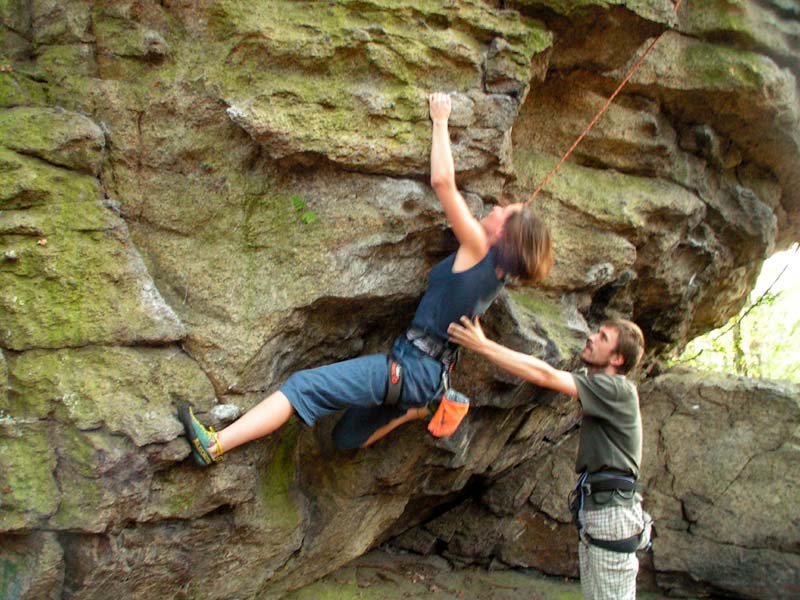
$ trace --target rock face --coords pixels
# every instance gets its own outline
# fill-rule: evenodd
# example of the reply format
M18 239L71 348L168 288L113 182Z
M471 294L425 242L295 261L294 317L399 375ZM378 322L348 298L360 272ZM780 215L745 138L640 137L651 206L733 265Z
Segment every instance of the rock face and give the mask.
M800 419L800 387L781 384L675 373L661 376L643 386L646 395L647 427L653 437L658 436L658 445L650 444L645 460L652 507L661 522L654 558L659 583L668 588L685 589L698 580L716 589L754 598L793 598L800 592L800 521L793 505L800 480L800 449L797 444Z
M497 202L524 200L594 113L652 37L669 28L642 69L536 201L556 240L556 267L543 287L510 289L487 314L487 329L503 342L566 366L589 327L607 315L631 316L644 326L651 360L738 311L766 255L798 238L798 7L788 2L689 2L675 17L670 2L445 2L310 2L14 0L0 5L0 506L0 590L4 598L267 597L311 582L381 542L430 520L424 533L407 542L421 547L446 538L452 551L471 542L443 506L468 498L456 511L472 513L487 502L509 520L492 524L494 547L479 553L522 565L541 543L520 537L513 549L498 541L553 517L526 502L550 475L566 487L556 463L533 476L533 489L508 496L482 484L525 469L563 438L579 419L575 407L559 398L538 395L466 355L456 383L473 397L475 408L455 437L436 442L411 425L368 451L342 454L331 449L329 420L310 432L295 421L277 434L232 453L223 465L204 472L193 468L173 410L177 401L189 400L205 420L219 426L226 406L245 410L298 369L384 349L409 321L429 268L455 246L428 180L427 92L444 88L453 96L452 136L460 187L476 213ZM665 586L680 587L680 571L721 588L712 567L682 566L665 554L655 566ZM721 533L697 520L692 538L676 526L663 543L712 545ZM758 566L797 551L776 535L758 541ZM573 558L567 549L537 563L544 570L565 573ZM728 508L732 512L765 491L757 487ZM736 557L714 551L727 566Z

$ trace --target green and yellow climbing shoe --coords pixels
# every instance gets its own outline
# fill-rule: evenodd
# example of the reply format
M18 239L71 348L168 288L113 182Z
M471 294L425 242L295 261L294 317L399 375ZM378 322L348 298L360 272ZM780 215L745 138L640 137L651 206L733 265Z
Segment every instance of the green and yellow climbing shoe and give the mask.
M186 403L181 403L178 407L178 416L184 428L186 437L192 449L192 455L196 463L201 466L208 466L222 459L221 445L217 435L211 427L207 428L202 425L194 415L192 408ZM218 453L216 457L212 457L210 447L215 444L217 445Z

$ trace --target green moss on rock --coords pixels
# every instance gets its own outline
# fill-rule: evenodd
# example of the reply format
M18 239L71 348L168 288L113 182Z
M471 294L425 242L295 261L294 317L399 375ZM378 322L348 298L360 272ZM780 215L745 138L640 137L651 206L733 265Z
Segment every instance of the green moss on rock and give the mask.
M503 40L501 61L496 54L490 68L492 81L503 81L502 87L521 94L528 86L532 57L552 45L551 34L538 23L526 20L514 11L498 11L476 1L445 7L435 3L392 3L392 11L380 3L337 3L309 13L306 5L288 2L246 11L239 1L218 2L211 28L218 38L230 41L214 44L221 58L208 74L229 106L232 118L277 156L308 152L321 153L338 162L386 168L375 161L421 161L420 151L429 136L425 96L433 88L460 91L482 86L485 51L495 38Z
M281 529L292 530L299 526L302 520L302 514L291 495L291 487L295 484L296 472L296 464L295 449L297 442L297 432L296 421L290 425L283 428L273 447L273 451L270 461L259 477L260 503L271 527L280 527Z
M691 31L714 32L722 31L735 32L746 32L750 27L747 16L747 0L706 0L700 3L686 3L684 14L686 26Z
M683 56L682 65L685 69L686 85L693 85L714 91L751 90L757 93L762 93L764 88L774 77L777 66L765 60L763 56L752 52L713 44L696 42L688 45Z
M613 7L625 8L645 19L663 23L671 23L674 18L674 10L670 8L670 3L659 0L519 0L520 4L525 5L546 6L555 12L564 16L571 17L583 10L594 8L607 10Z
M42 83L35 81L24 74L13 70L9 71L0 71L0 107L7 108L18 106L34 106L44 104L46 100L45 87Z
M701 92L711 100L715 100L715 94L735 94L742 106L755 104L786 105L796 102L793 77L772 60L761 54L738 48L702 41L672 32L666 32L631 80L632 84L656 86L661 89L686 92L693 91ZM726 112L736 107L723 105Z
M615 171L583 167L566 162L548 183L544 191L562 204L610 227L641 231L647 229L653 215L673 214L677 217L688 218L698 215L703 209L702 202L684 188L661 179L622 174ZM535 189L556 162L557 158L532 151L515 151L514 162L523 189Z
M79 171L95 174L99 172L105 141L103 133L95 123L86 117L75 113L59 109L22 107L0 112L0 145L28 155L34 155L56 165Z
M586 339L585 324L575 322L575 309L567 309L561 301L531 289L510 290L509 295L511 299L526 318L534 321L533 329L545 334L547 338L553 342L560 356L566 360L573 356L582 349Z
M0 348L0 420L2 420L6 414L6 411L8 407L8 388L9 384L8 379L8 370L4 352Z
M331 237L330 228L320 221L313 210L309 209L307 203L297 195L289 196L264 196L250 197L246 210L245 225L245 241L248 247L252 249L275 247L276 242L288 249L295 249L301 252L312 251L314 247L324 246L327 238Z
M0 210L23 208L59 201L76 202L100 200L100 189L97 180L90 176L53 167L37 159L26 157L4 148L0 148ZM0 227L5 229L1 220Z
M64 423L70 423L82 431L104 426L108 432L124 434L138 446L173 440L183 430L174 415L176 401L188 401L201 410L209 409L214 401L214 391L206 377L187 355L176 347L156 348L91 347L82 349L54 351L29 351L16 356L8 362L13 392L10 399L8 411L14 418L41 418L51 413Z
M108 485L100 480L81 477L77 475L68 468L59 468L59 474L60 488L63 495L57 511L48 521L49 526L58 529L68 529L79 528L84 531L99 532L106 530L108 519L108 509L115 499L109 492Z
M0 149L0 204L5 209L0 223L0 250L16 257L0 263L0 341L5 347L17 350L85 345L91 343L124 343L137 340L170 341L182 338L184 331L176 316L161 298L145 269L140 256L127 238L127 228L119 216L99 202L100 188L96 179Z
M66 44L62 45L46 45L38 49L37 66L50 81L49 87L61 87L69 89L74 92L85 90L90 83L89 79L96 75L96 71L94 46L90 44ZM52 93L48 88L48 98ZM87 93L84 98L90 97Z
M55 477L56 458L47 425L43 423L33 423L19 419L5 417L0 420L0 531L4 531L36 527L57 510L61 497L61 492Z

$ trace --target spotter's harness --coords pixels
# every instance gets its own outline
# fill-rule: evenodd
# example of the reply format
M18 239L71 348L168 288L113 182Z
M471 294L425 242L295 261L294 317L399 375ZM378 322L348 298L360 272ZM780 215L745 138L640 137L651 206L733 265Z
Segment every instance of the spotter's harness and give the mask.
M640 489L634 477L611 472L597 472L590 474L583 472L580 477L576 486L569 496L569 508L581 539L594 546L618 553L632 553L639 549L646 549L650 547L649 534L651 523L648 517L641 532L627 538L616 540L609 540L594 538L585 531L585 501L587 496L599 492L612 492L617 491L634 492ZM644 539L648 538L646 544L642 547Z

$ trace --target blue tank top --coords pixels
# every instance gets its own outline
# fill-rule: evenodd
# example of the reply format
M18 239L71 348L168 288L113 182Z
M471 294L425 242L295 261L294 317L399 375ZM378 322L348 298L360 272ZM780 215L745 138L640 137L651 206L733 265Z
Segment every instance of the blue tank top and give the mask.
M427 289L419 304L411 325L420 328L442 340L448 340L447 328L451 322L456 322L464 315L471 317L482 314L488 308L504 285L504 279L498 279L496 272L496 248L491 248L488 254L478 263L469 269L456 273L452 271L456 254L452 254L433 267L429 274Z

